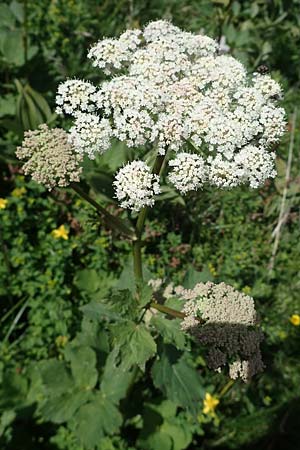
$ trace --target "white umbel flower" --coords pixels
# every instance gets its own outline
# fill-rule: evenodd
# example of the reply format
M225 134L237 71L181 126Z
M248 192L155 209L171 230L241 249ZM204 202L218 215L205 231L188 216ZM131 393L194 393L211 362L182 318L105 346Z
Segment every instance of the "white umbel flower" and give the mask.
M94 60L93 65L102 69L103 69L104 73L109 74L114 70L120 70L124 64L128 63L132 54L138 46L140 42L141 30L129 30L121 35L119 39L105 39L95 44L90 50L88 54L89 58Z
M126 165L118 171L114 182L116 198L117 198L122 208L127 208L137 212L145 206L153 206L154 202L154 196L160 193L159 179L157 175L151 173L150 167L142 161L136 160Z
M257 74L254 78L254 88L258 90L267 98L281 98L282 94L282 90L280 85L268 75Z
M257 188L263 184L268 178L274 178L276 175L276 171L274 165L275 160L275 156L276 156L274 152L268 152L261 148L249 145L243 148L235 157L235 164L244 172L243 176L245 180L249 182L250 187Z
M173 168L169 175L169 180L183 195L190 191L199 189L203 184L206 180L206 169L203 158L195 154L185 153L179 153L174 160L169 161L169 166Z
M261 111L260 122L263 128L263 132L258 144L268 147L278 142L280 138L284 132L286 123L284 119L285 115L284 109L275 106L271 104L264 106Z
M94 105L91 99L92 94L94 94L97 88L89 82L74 79L70 79L60 84L58 88L56 99L57 108L56 109L56 113L61 114L65 113L68 114L73 114L79 111L86 112L92 112L94 109Z
M151 117L146 111L142 111L138 114L136 110L125 109L123 114L119 114L115 116L115 122L117 126L114 131L114 136L119 139L125 142L128 147L135 147L141 145L145 145L153 132L154 123Z
M286 125L284 110L277 103L281 96L281 87L267 74L248 74L243 64L231 55L218 54L218 45L211 37L184 31L165 20L151 22L142 30L127 30L117 38L102 39L90 49L88 56L93 60L93 64L109 76L96 89L89 83L73 80L74 86L67 82L59 87L58 110L67 114L91 113L109 121L110 130L105 140L96 119L96 132L90 131L94 139L98 135L99 143L93 142L93 151L83 150L93 157L97 151L102 152L109 140L110 135L128 146L137 148L146 145L157 148L160 155L167 153L173 158L172 152L186 153L192 143L208 170L205 183L222 188L232 188L241 184L260 185L266 180L266 173L273 177L274 171L271 167L272 159L256 157L256 166L254 178L249 175L245 148L249 150L253 159L252 147L261 149L260 154L269 154L284 132ZM76 140L81 148L87 149L88 138L85 127L82 127L83 136L79 136L82 128L76 125Z
M165 20L159 20L151 22L145 27L143 35L145 39L147 42L151 42L163 39L170 36L175 36L181 32L181 30L180 29L169 22Z
M237 166L234 162L223 159L221 155L217 155L215 158L210 161L210 166L208 170L208 175L209 181L211 185L216 186L220 188L232 188L238 186L241 182L243 180L244 172L242 169L238 170Z
M69 132L69 139L78 153L82 154L86 153L90 159L94 159L97 153L103 154L110 146L110 139L112 135L110 124L108 119L102 119L98 116L94 114L79 113L76 117L74 125Z

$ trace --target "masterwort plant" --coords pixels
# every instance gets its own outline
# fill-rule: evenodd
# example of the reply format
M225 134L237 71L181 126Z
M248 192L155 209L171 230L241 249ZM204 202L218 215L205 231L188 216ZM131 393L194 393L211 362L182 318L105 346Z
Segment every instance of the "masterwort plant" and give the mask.
M123 291L117 291L109 298L86 305L83 309L90 319L100 321L105 329L108 323L114 344L109 362L113 368L132 372L131 385L145 369L145 365L154 361L152 372L154 385L164 392L170 380L162 380L163 375L173 363L166 352L160 354L154 337L160 334L166 343L170 339L169 326L178 325L177 334L188 333L207 350L207 365L218 372L227 365L229 376L234 379L239 377L248 382L252 376L264 368L259 345L263 336L259 328L253 299L225 284L201 283L189 290L171 285L163 290L160 280L144 281L142 255L144 225L149 208L153 207L165 184L170 184L183 195L210 187L228 189L243 185L258 189L267 179L276 177L274 149L286 127L285 112L277 103L282 98L281 86L267 74L255 73L249 74L241 63L230 55L221 54L217 42L209 37L184 31L167 21L159 20L150 23L143 29L127 30L117 38L102 39L89 49L88 56L92 64L102 72L102 82L97 86L86 80L69 79L59 85L56 98L56 112L68 118L72 123L68 131L43 125L37 130L26 132L23 144L17 151L17 157L25 161L24 172L50 189L69 186L93 206L108 224L132 242L135 290L131 297ZM127 216L114 215L92 197L86 183L83 188L79 186L83 158L98 159L109 150L116 141L122 142L125 148L132 148L134 157L118 168L113 183L114 195L122 209L127 209ZM181 406L193 409L199 395L196 391L189 400L178 399ZM182 304L181 309L173 309L168 302L175 298ZM160 314L164 322L156 321ZM173 345L178 348L178 338ZM164 363L164 371L159 369Z

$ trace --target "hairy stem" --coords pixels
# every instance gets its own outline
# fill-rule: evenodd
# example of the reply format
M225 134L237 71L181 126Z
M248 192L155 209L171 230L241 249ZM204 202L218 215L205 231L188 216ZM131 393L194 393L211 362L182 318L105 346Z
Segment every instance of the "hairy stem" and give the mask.
M111 214L103 207L99 204L76 184L72 182L71 187L75 192L89 203L97 210L99 214L103 216L107 224L112 228L117 230L121 233L130 238L135 239L135 235L134 230L130 228L120 219L116 217Z
M137 291L139 295L139 289L140 285L143 280L143 272L141 252L142 244L142 236L146 218L149 208L145 206L139 213L136 224L135 231L136 238L133 242L133 256L134 274L137 287ZM152 173L158 175L161 173L164 161L165 155L157 155L156 159L153 166Z

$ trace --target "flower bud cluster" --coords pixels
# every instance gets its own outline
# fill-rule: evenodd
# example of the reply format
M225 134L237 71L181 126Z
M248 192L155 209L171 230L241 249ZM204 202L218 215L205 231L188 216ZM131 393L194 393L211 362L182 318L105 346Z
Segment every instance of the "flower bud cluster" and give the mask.
M174 295L185 301L182 311L185 315L181 326L182 330L189 332L203 345L208 348L207 361L209 367L218 371L227 363L229 367L229 375L233 378L241 377L244 381L248 381L254 374L263 370L264 366L261 358L260 343L263 337L261 331L257 326L257 316L253 298L238 291L225 283L215 284L211 282L198 284L190 290L179 287L175 288Z
M82 157L74 151L74 149L68 141L68 135L64 130L57 128L49 129L47 125L43 123L37 130L25 132L22 146L17 148L16 155L20 160L27 160L22 167L26 175L30 174L35 181L44 185L50 190L57 186L63 187L68 185L72 182L79 182L82 170L80 163Z

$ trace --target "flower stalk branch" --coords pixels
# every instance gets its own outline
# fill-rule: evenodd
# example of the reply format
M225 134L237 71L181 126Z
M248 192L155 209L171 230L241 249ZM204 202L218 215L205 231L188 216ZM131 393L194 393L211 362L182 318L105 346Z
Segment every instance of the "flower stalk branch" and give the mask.
M116 217L111 214L103 207L99 204L75 183L71 183L72 189L81 197L89 203L104 217L107 224L112 228L117 230L124 235L134 240L136 240L134 230L130 228L120 219Z
M185 319L185 315L183 312L175 310L171 308L161 304L155 302L151 302L149 306L161 312L169 315L175 318Z
M149 207L144 207L139 213L136 224L135 231L136 236L137 240L133 240L133 258L134 274L137 286L137 290L139 290L139 285L143 280L143 272L141 252L142 244L142 235ZM163 164L165 159L165 155L158 154L154 163L152 171L152 174L156 175L160 175L163 168Z

